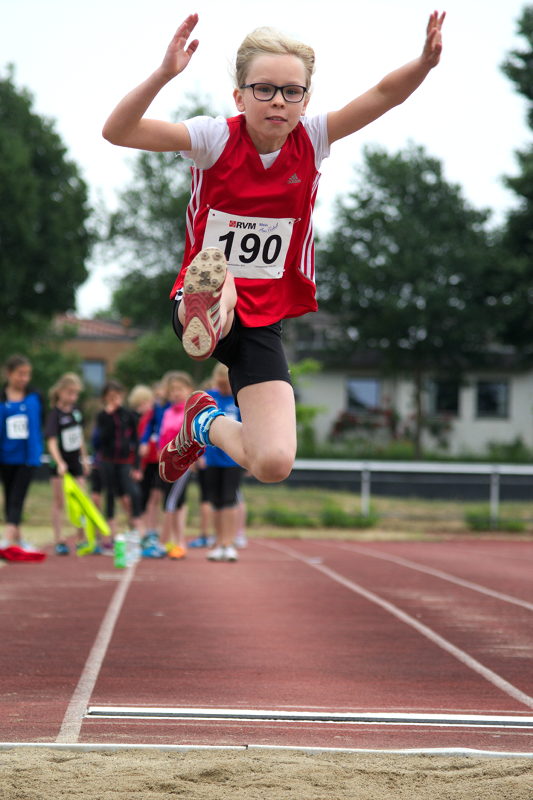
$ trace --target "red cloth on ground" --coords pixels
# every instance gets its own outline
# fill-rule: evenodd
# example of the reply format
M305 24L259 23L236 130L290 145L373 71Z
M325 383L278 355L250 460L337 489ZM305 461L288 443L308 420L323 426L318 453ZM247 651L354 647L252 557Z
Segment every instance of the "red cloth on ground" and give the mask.
M28 551L16 545L11 545L4 548L0 548L0 558L4 558L6 560L16 562L40 562L46 559L47 555L46 553L38 551Z

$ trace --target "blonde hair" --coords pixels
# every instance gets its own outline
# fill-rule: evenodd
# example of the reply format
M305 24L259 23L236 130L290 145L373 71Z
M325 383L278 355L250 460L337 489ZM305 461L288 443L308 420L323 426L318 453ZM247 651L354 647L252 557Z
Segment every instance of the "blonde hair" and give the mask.
M132 389L128 397L128 404L135 410L145 403L149 402L153 402L154 394L151 388L145 385L139 384Z
M228 378L228 374L229 372L228 368L225 364L218 362L213 370L211 380L214 381L223 378Z
M61 376L49 390L49 396L50 402L53 406L58 402L59 396L62 390L72 386L76 387L81 392L84 387L80 378L76 373L68 372Z
M165 374L161 380L161 389L164 396L167 400L171 384L175 381L179 381L192 389L195 386L192 378L187 372L181 371L170 371Z
M259 27L246 36L237 51L234 74L235 86L240 87L246 83L247 76L252 60L257 56L266 54L279 55L292 55L297 57L302 61L305 71L306 88L310 89L311 79L315 69L315 52L310 46L291 38L271 27Z

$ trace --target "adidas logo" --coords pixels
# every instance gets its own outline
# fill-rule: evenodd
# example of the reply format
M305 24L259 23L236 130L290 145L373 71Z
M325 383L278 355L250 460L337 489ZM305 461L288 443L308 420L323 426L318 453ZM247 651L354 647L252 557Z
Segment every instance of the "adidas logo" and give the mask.
M301 178L300 180L296 173L292 174L291 176L286 183L290 184L294 184L301 183Z

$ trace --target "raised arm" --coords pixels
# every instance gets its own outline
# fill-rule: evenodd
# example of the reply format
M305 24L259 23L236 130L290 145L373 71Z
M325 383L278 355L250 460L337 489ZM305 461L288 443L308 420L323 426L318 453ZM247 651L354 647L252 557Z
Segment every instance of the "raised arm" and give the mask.
M178 28L168 47L161 65L141 84L125 96L119 103L106 121L102 132L105 139L114 144L143 150L160 151L188 150L191 146L190 137L186 126L181 123L171 123L167 121L145 118L144 115L154 98L165 85L185 69L198 46L198 40L194 39L187 46L187 42L198 21L198 14L191 14Z
M435 11L430 16L426 33L426 39L422 53L419 57L385 76L378 84L337 111L328 113L328 136L330 144L362 128L382 115L395 106L405 101L418 87L426 77L430 70L438 64L442 48L442 40L441 31L445 16Z

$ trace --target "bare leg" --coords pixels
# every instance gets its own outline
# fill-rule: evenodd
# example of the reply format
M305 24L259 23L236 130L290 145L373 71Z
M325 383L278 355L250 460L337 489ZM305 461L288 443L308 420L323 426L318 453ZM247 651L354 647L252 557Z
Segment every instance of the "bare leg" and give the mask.
M64 540L62 536L62 527L64 506L63 489L62 491L63 479L57 475L51 478L52 488L52 521L55 545L63 542Z
M143 524L146 530L150 531L152 530L156 530L158 526L159 512L161 501L161 490L157 488L153 488L150 493L145 513L143 519Z
M21 539L21 535L20 528L18 525L11 523L7 523L5 529L5 537L8 544L20 543Z
M164 546L174 544L184 548L186 547L185 532L185 528L187 512L187 507L185 503L182 507L172 511L165 511L164 514L161 542Z
M173 527L173 519L174 511L165 511L163 515L163 521L161 534L160 539L161 542L164 546L172 541Z
M185 504L175 512L175 520L174 535L176 544L183 548L186 548L186 538L185 533L187 514L187 504Z
M216 417L210 426L209 435L211 443L226 451L234 460L262 482L278 482L283 480L290 474L296 453L296 425L294 393L291 385L284 381L269 381L245 387L238 392L238 399L242 420L242 424L224 416Z
M212 516L212 508L210 503L205 501L200 504L200 535L208 538L210 531Z
M216 545L227 546L232 545L236 534L237 526L237 506L234 506L214 511L214 521L217 539Z

